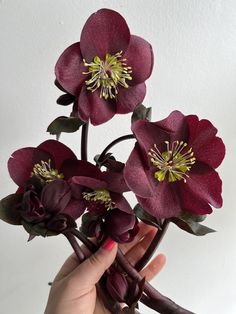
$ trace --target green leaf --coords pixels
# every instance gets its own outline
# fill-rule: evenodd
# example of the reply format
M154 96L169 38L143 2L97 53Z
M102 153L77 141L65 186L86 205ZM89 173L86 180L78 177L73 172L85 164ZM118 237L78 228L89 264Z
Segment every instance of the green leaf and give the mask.
M44 236L42 237L53 236L58 235L58 233L51 231L46 229L44 222L36 224L32 224L27 222L23 220L22 219L22 224L25 229L30 235L31 236Z
M22 200L22 194L11 194L4 198L0 201L0 219L10 224L17 225L21 225L21 218L18 208Z
M134 208L134 211L137 218L138 218L145 223L149 225L151 225L161 230L161 221L156 218L145 211L140 205L141 204L137 204Z
M58 137L59 137L62 132L71 133L76 132L85 122L80 119L81 118L75 117L71 117L61 116L52 121L51 123L48 127L47 130L50 134L55 135Z
M146 108L143 104L139 104L135 109L132 115L131 120L132 123L138 120L146 120L151 121L151 114L152 108L150 107Z
M189 233L197 236L201 236L205 235L209 233L215 232L216 231L203 225L198 222L193 220L192 218L188 218L181 216L178 217L175 217L170 219L170 221L171 221L175 224L181 229ZM196 218L195 216L194 218Z
M179 217L183 220L187 221L190 220L197 222L201 222L205 220L207 216L208 215L199 215L188 212L184 211L186 212L181 213Z
M99 222L99 220L98 216L95 215L88 212L84 214L83 213L82 220L80 228L80 231L86 235L88 237L94 237L96 232L96 228Z

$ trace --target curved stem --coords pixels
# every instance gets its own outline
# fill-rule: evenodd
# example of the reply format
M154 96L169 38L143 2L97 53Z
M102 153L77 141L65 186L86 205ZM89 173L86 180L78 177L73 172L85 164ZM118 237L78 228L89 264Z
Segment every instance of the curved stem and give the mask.
M157 230L156 234L146 251L144 255L142 257L135 265L135 267L137 271L141 271L143 268L149 261L152 257L156 250L158 246L162 240L166 232L169 225L169 221L167 220L166 219L162 225L162 229L161 230Z
M81 143L81 159L87 161L87 148L88 136L88 132L89 122L88 122L82 126Z
M151 300L153 306L155 310L162 314L193 314L193 313L181 307L168 298L161 294L156 290L147 282L145 282L144 287L144 291ZM119 248L118 250L116 260L122 268L130 277L130 278L135 279L142 280L142 277L132 265L128 261ZM97 246L93 243L84 235L77 229L74 229L70 231L87 246L90 251L94 252L97 250Z
M73 249L80 263L84 261L85 260L85 256L83 252L77 242L75 237L72 233L68 232L66 232L62 234L67 238Z
M102 161L108 151L114 146L120 142L121 142L126 140L135 138L133 134L129 134L129 135L122 136L113 141L104 149L99 158L98 161Z

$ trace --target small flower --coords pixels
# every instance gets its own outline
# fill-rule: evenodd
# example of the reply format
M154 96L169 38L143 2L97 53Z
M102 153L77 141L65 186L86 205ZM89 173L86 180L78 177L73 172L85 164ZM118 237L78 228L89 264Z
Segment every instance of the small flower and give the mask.
M137 142L126 164L124 171L125 180L130 188L135 193L140 204L146 211L157 218L168 218L176 216L183 211L187 211L200 215L209 214L213 211L210 205L217 208L222 206L222 200L221 196L222 184L218 174L215 170L221 163L225 154L225 148L221 139L216 136L217 130L208 120L199 120L197 116L193 115L185 116L178 111L174 111L164 120L157 122L151 122L144 120L140 120L133 123L132 130L137 140Z
M117 271L113 271L113 269L110 274L107 275L107 279L106 284L107 290L112 298L117 301L120 302L125 302L128 291L129 286L126 278L124 274Z
M63 52L56 64L55 71L57 83L70 94L76 97L77 101L77 111L80 118L85 121L91 120L92 125L99 125L111 119L116 113L121 114L132 112L136 106L142 102L145 96L146 92L145 82L151 74L153 65L153 55L151 45L143 39L137 36L131 35L127 24L123 17L118 13L112 10L106 9L101 9L89 17L84 26L81 35L80 42L74 43Z

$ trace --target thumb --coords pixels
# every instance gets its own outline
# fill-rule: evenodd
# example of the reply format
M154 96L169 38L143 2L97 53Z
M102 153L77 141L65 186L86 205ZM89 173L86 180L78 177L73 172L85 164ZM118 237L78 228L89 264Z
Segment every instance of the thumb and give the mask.
M97 252L92 255L76 268L71 275L78 281L80 282L80 287L84 288L88 286L95 285L100 279L104 273L111 265L115 259L117 251L117 243L112 240L111 238L107 238L103 245L99 248Z

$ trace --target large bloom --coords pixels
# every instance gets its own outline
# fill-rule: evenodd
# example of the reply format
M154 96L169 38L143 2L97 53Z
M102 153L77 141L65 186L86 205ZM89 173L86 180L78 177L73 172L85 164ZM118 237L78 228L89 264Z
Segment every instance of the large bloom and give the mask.
M112 10L106 9L101 9L89 17L84 26L81 34L80 41L69 46L62 54L56 64L55 71L57 82L69 93L77 98L77 108L78 114L82 120L87 121L90 119L93 125L99 125L109 120L117 113L121 114L132 112L136 106L142 102L146 93L145 80L151 75L153 64L153 55L151 45L143 39L135 35L131 35L125 20L120 14Z
M222 184L218 174L215 170L223 160L225 153L225 148L221 139L216 136L217 130L210 121L204 119L200 121L196 115L185 116L180 112L174 111L164 120L157 122L150 122L143 120L136 121L132 126L132 130L137 140L134 148L126 164L124 172L125 179L129 187L136 195L139 202L144 209L152 215L158 218L168 218L176 216L183 211L187 211L193 213L201 215L206 214L210 214L212 210L211 206L218 208L222 206L222 200L221 196Z

